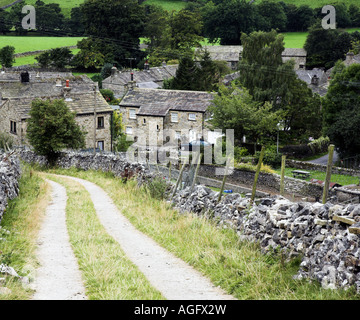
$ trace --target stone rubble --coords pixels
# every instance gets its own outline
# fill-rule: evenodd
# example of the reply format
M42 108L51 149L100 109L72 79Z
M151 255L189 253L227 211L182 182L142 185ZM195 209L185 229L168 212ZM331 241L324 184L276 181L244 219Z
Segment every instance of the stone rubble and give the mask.
M190 212L214 219L222 226L234 228L241 239L259 242L264 254L275 251L284 253L288 259L298 256L302 259L298 273L294 278L299 279L305 278L319 281L323 287L332 289L339 288L347 289L352 286L356 287L358 294L360 290L360 204L338 205L302 202L294 203L283 197L278 196L256 199L254 205L250 206L250 199L239 194L232 194L224 195L219 203L217 203L218 193L201 185L196 185L192 193L188 187L178 192L172 201L181 213Z
M21 175L20 163L16 156L10 156L0 151L0 223L7 206L9 200L11 200L17 197L19 190L19 179Z

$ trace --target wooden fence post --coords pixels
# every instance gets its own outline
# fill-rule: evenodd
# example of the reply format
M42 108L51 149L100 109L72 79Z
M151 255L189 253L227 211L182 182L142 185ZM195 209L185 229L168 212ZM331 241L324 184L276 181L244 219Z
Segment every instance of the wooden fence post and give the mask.
M282 156L281 169L281 173L280 190L280 195L284 196L284 177L286 162L286 155L284 155Z
M256 192L256 188L257 182L261 167L264 156L265 151L265 147L263 145L262 147L259 160L258 162L256 171L253 185L252 194L250 204L252 204L255 198Z
M220 200L221 200L225 185L226 180L228 173L228 168L230 163L230 159L228 157L227 159L224 175L220 191L218 199L218 202L220 202Z
M176 183L171 199L172 198L175 196L178 186L182 179L183 172L187 163L187 159L188 160L187 158L184 162L184 163L180 171L179 176Z
M326 176L324 184L323 194L322 203L325 204L327 200L331 177L331 173L333 162L334 145L330 145L328 149L329 150L328 155L328 161L327 165Z
M197 159L198 161L194 177L192 183L191 187L191 191L189 192L192 192L194 188L196 181L198 173L199 168L201 163L202 155L199 151L198 159Z

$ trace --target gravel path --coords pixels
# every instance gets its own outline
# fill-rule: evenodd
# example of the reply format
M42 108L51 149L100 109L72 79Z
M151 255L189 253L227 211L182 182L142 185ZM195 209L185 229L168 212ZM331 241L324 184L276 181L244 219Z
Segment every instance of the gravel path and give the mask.
M40 262L40 266L37 270L35 280L32 288L36 290L32 300L82 300L86 299L85 292L77 262L70 245L66 225L66 214L65 210L67 200L66 189L59 184L52 181L46 180L52 186L52 201L47 209L45 218L39 233L37 255Z
M151 284L161 292L167 300L234 300L232 296L228 295L219 288L214 286L210 281L190 266L164 249L150 238L137 230L132 225L118 210L106 192L96 185L88 181L71 177L65 177L78 182L86 188L90 195L95 207L98 216L108 233L119 243L126 254L129 258L149 280Z

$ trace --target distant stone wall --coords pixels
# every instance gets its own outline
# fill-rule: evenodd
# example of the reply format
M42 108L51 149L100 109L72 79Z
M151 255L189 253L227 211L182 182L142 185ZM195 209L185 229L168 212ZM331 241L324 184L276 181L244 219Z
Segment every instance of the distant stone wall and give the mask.
M14 156L9 157L5 154L0 151L0 222L1 222L3 215L8 204L8 200L11 200L17 197L19 190L19 181L21 174L20 164L18 159Z
M326 172L327 166L325 165L311 163L307 162L292 160L286 160L286 166L289 167L299 169L312 171L316 170L317 171ZM355 176L360 177L360 170L349 169L345 168L337 167L333 166L332 169L332 174L338 174Z
M285 187L285 191L290 194L300 195L300 196L316 198L322 196L323 189L321 185L302 180L289 177L285 177L284 180ZM234 169L232 174L227 177L227 182L233 184L244 184L250 186L252 186L255 176L255 172L238 169ZM262 186L266 188L275 192L279 193L280 187L280 182L281 178L280 175L268 173L260 172L257 184L260 188ZM218 167L211 165L202 165L199 170L199 175L211 178L222 179L222 176L216 176L216 170Z
M105 172L112 172L115 176L124 178L144 174L145 168L141 163L130 163L120 154L116 155L112 154L91 153L67 152L63 152L55 164L61 168L68 169L72 167L84 170L99 170ZM43 166L49 165L46 158L38 155L31 151L21 150L23 151L19 151L20 158L27 163L36 163Z

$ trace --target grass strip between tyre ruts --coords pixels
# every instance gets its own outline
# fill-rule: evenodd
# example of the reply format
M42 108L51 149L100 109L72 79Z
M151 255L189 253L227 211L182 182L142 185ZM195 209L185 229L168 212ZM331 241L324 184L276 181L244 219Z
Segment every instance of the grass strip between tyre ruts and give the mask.
M46 175L47 178L61 184L66 188L68 197L66 210L67 222L67 226L71 244L78 261L80 269L86 290L87 297L91 300L161 300L165 299L158 290L155 289L133 263L128 259L118 243L107 232L100 222L98 218L89 194L83 186L76 182L65 178L60 178L50 175Z

